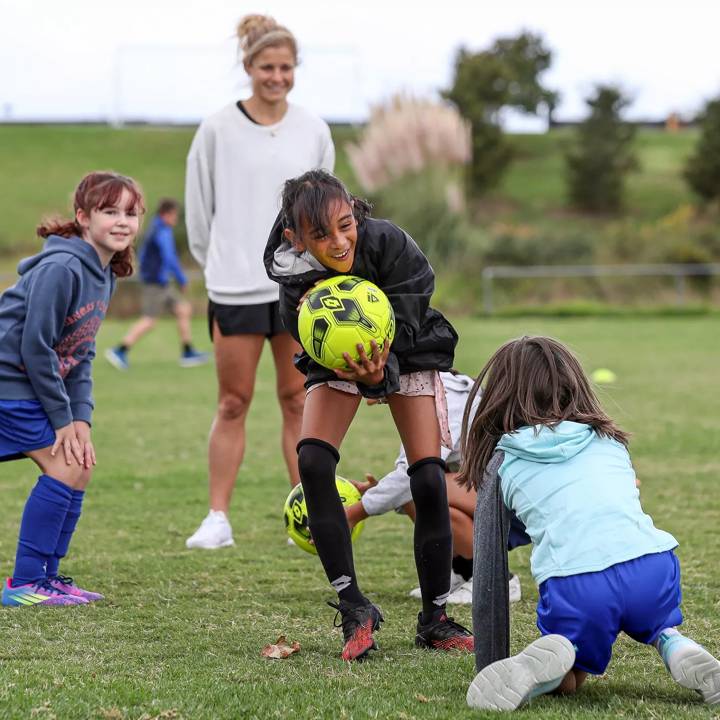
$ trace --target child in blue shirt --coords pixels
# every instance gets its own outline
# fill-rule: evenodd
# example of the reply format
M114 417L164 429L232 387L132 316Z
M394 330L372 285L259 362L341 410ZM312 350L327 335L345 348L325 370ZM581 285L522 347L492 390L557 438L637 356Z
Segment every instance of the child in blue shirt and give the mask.
M114 173L94 172L82 179L74 195L74 220L48 222L38 227L38 235L47 239L42 252L19 263L19 281L0 296L0 461L30 457L42 471L26 502L21 522L13 576L3 584L2 605L17 607L40 605L81 605L103 596L77 587L72 579L59 574L59 561L65 556L81 513L84 493L96 461L90 430L93 406L91 364L95 354L95 336L103 321L117 278L132 274L132 246L144 208L142 193L134 180Z
M505 343L482 369L468 402L483 388L475 417L465 416L463 426L463 465L458 481L479 490L475 516L473 614L477 675L468 689L467 701L470 707L510 711L535 696L553 691L572 694L589 674L602 674L610 661L612 646L620 631L657 649L672 677L682 686L697 690L710 705L720 704L720 663L708 651L676 630L682 622L679 562L673 551L678 543L672 535L656 528L641 506L634 472L627 449L628 437L603 411L576 357L558 341L543 337L525 337ZM510 510L515 512L532 540L531 571L539 587L537 624L542 636L516 656L509 657L506 547Z
M181 298L170 280L174 278L181 292L185 292L187 280L176 251L173 229L179 220L179 203L171 198L165 198L160 201L155 215L152 220L139 254L140 274L142 284L142 316L130 329L120 344L106 351L105 357L116 369L125 370L129 368L128 352L143 336L154 328L158 317L166 309L176 316L178 333L181 341L181 354L179 360L180 367L194 367L208 362L210 354L197 351L192 345L191 324L192 308L190 302Z

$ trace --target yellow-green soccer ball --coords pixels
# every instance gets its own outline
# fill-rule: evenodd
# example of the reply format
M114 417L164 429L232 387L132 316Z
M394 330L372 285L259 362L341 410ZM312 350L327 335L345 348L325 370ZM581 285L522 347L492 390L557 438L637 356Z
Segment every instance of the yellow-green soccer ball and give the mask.
M298 484L292 489L287 498L284 507L284 521L288 535L295 543L299 547L309 553L317 554L316 548L310 541L311 537L308 525L308 514L302 485ZM360 493L354 485L344 478L336 475L336 485L342 504L348 506L357 503L361 497ZM365 521L360 521L352 530L351 537L353 541L360 535Z
M392 306L384 293L372 282L358 277L343 275L322 281L309 292L300 309L298 321L298 329L301 343L310 357L322 366L331 369L346 369L346 363L342 353L347 352L355 361L359 361L358 343L362 343L369 358L372 354L371 340L375 340L382 353L386 343L392 343L395 331L395 319Z

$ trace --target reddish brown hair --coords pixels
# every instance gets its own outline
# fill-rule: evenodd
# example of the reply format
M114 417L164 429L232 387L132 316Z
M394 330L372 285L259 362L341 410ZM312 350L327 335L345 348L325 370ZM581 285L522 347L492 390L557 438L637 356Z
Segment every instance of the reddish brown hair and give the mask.
M561 422L567 420L590 425L599 436L611 438L627 446L629 435L617 427L602 408L576 356L563 344L551 338L526 336L508 342L499 348L481 371L468 398L464 415L461 436L462 467L457 482L469 488L477 487L502 435L513 432L522 427L540 425L552 428ZM470 421L471 410L475 397L482 392L474 418Z
M73 208L76 216L79 209L89 216L92 211L116 205L124 189L130 194L130 207L134 207L141 215L145 210L143 194L139 186L132 178L111 172L93 172L86 175L81 181L75 191L73 201ZM75 236L82 238L83 229L76 220L53 219L44 222L37 227L38 236L45 238L51 235L57 235L68 238ZM119 277L129 277L133 271L133 250L132 245L124 250L115 254L110 262L113 272Z

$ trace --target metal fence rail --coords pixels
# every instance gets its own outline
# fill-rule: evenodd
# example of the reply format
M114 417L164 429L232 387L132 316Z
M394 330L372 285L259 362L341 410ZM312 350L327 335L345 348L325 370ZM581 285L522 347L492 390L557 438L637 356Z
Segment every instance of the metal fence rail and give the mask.
M533 278L602 277L673 277L675 281L677 304L682 305L685 300L685 278L689 276L720 276L720 263L701 263L699 264L635 264L613 265L579 265L529 266L525 267L515 266L488 266L482 270L483 308L488 315L494 311L494 301L493 290L494 280L498 278L512 278L516 279Z

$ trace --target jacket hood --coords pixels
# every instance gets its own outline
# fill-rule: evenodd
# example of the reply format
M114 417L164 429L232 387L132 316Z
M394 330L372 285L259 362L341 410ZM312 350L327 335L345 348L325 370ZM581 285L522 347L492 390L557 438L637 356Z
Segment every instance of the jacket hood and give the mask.
M561 463L573 457L583 450L595 438L595 431L591 426L571 421L563 421L553 428L541 425L524 427L512 433L507 433L502 436L496 448L505 451L505 453L524 460L543 463Z
M333 272L324 266L307 251L301 252L297 251L283 235L283 226L281 215L279 215L272 228L264 254L264 263L268 277L282 285L300 285L308 282L312 283Z
M62 254L69 254L78 258L89 272L102 280L105 276L105 270L96 251L90 244L75 236L67 238L51 234L47 239L41 252L33 256L21 260L17 268L20 275L27 273L43 261L68 262L59 256Z

